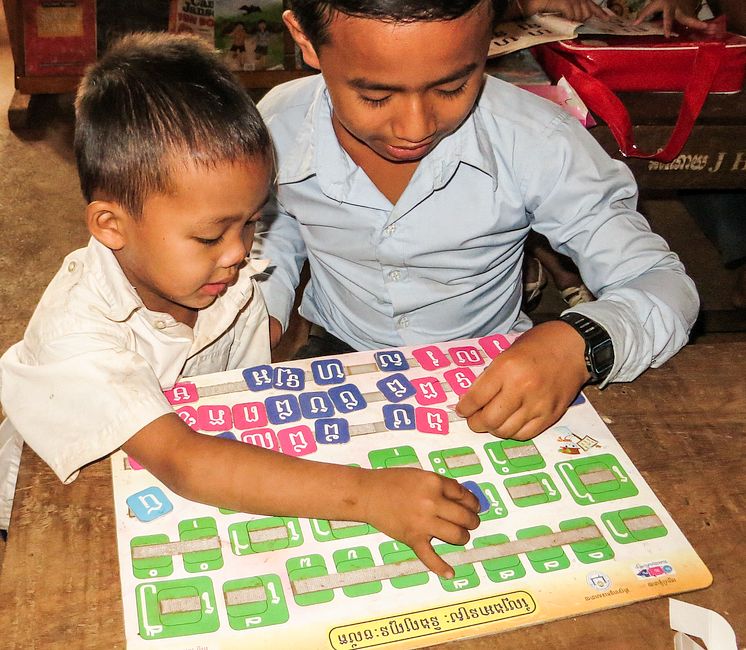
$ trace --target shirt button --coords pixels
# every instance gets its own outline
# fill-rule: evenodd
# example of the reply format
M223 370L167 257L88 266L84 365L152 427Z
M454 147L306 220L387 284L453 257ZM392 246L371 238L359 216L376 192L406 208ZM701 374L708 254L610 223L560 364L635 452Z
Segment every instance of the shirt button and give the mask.
M405 316L403 316L399 319L398 323L399 327L404 328L408 327L409 323L409 319Z
M401 272L400 271L395 269L389 272L389 277L392 281L396 281L400 280L401 276Z
M162 330L166 328L166 324L165 321L161 320L157 320L154 324L157 329Z
M77 267L77 263L73 261L71 261L68 265L67 269L69 273L70 272L74 272Z
M396 225L391 225L387 226L384 230L384 235L389 236L393 235L396 230Z

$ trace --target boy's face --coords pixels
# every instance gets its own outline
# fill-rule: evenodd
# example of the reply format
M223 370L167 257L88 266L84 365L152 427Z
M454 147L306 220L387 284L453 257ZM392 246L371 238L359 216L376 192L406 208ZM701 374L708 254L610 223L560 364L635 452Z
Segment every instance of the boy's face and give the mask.
M443 138L456 130L473 108L481 88L491 32L491 11L489 2L483 2L465 16L451 21L417 21L409 23L393 23L372 19L351 17L337 12L329 27L329 41L319 47L319 51L304 52L308 59L317 54L317 61L327 84L332 102L335 129L342 145L355 158L353 149L363 145L388 161L409 162L421 159Z
M233 163L223 162L210 167L198 166L190 161L173 171L171 178L174 191L170 194L155 194L146 198L141 217L136 220L125 214L122 223L123 246L115 254L124 272L147 308L170 314L178 321L193 326L199 309L209 306L236 280L238 271L253 241L255 223L267 198L270 185L270 167L261 159Z

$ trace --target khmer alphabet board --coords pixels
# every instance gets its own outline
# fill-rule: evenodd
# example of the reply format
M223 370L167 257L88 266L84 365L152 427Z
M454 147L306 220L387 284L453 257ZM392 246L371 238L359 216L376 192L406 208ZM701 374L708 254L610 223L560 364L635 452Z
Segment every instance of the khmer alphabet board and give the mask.
M494 335L486 338L269 365L198 377L177 385L166 394L181 418L203 434L229 437L284 453L337 463L377 468L414 465L470 483L485 504L480 524L464 548L433 542L457 572L449 581L426 571L411 550L364 523L258 516L198 504L177 497L121 451L112 457L122 595L128 648L214 649L265 648L412 648L576 615L710 585L712 576L590 404L581 396L558 423L530 442L516 442L473 433L451 408L487 364L510 345L515 336Z

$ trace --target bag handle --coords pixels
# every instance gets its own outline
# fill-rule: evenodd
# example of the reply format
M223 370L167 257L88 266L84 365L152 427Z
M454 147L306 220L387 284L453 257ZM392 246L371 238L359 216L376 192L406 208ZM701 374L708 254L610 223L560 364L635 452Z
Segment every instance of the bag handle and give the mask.
M544 46L540 55L551 62L553 69L563 76L578 93L586 105L608 125L619 146L620 151L624 156L668 162L672 161L680 152L687 140L711 88L725 51L725 43L718 41L699 44L689 81L684 91L682 105L675 125L668 141L664 147L655 152L643 152L635 145L631 119L628 112L621 101L606 84L587 73L549 46Z

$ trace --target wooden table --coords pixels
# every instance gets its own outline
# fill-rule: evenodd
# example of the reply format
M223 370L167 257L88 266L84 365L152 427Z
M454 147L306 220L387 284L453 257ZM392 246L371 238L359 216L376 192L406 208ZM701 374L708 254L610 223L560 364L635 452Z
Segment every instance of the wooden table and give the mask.
M709 589L682 595L682 599L717 611L728 619L742 642L746 639L746 612L743 595L746 567L743 538L746 534L746 482L744 471L746 452L746 343L689 346L662 368L649 371L632 384L614 385L602 392L592 388L586 392L598 411L609 419L610 428L711 571L715 581ZM108 459L87 467L73 484L64 487L32 451L25 449L0 586L0 614L3 648L43 649L60 648L124 648L110 470ZM669 628L667 599L659 599L488 637L457 642L448 647L468 650L506 648L529 650L592 648L635 650L671 649L673 634Z

